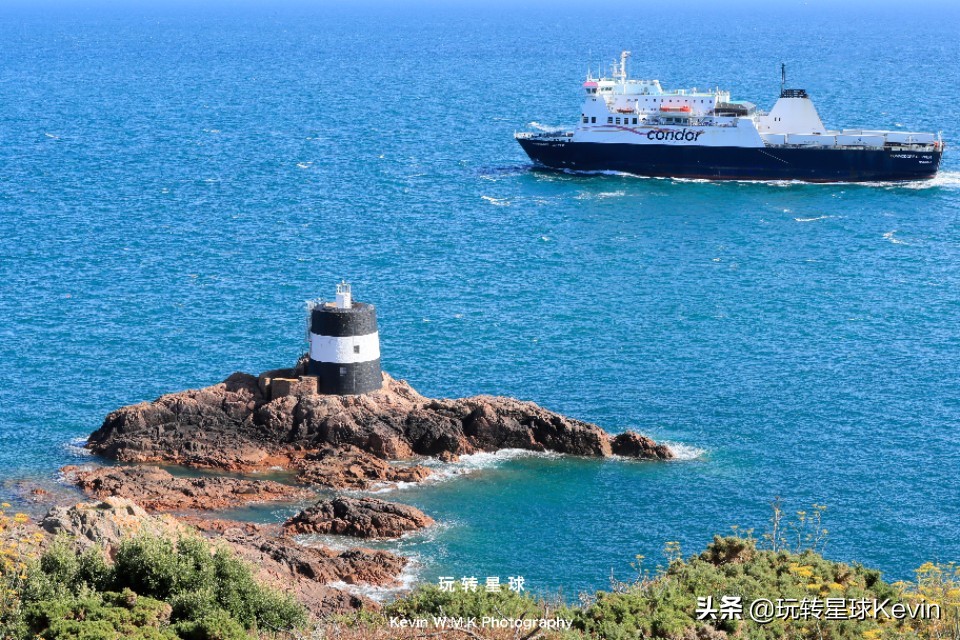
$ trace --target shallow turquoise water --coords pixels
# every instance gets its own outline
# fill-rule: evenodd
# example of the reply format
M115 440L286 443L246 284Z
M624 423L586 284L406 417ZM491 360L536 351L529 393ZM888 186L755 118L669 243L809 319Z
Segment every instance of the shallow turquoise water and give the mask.
M531 123L570 124L577 113L579 81L589 61L631 47L635 74L657 76L667 85L721 85L768 108L777 89L779 60L811 94L828 124L942 129L949 145L960 139L960 19L956 9L920 5L911 12L828 9L816 5L770 13L751 7L703 9L620 7L615 13L583 8L336 8L327 5L196 9L142 5L136 9L0 8L0 393L0 472L3 478L54 478L58 467L78 458L68 444L95 429L109 410L163 393L216 382L235 370L257 371L291 363L303 348L303 300L326 294L342 276L379 308L384 367L428 395L516 395L615 431L631 428L703 451L695 459L662 465L546 458L471 459L475 474L387 495L419 505L445 524L399 545L421 557L420 577L521 574L536 590L573 592L606 586L611 570L625 578L635 553L655 561L665 541L678 540L691 552L732 525L763 526L769 499L782 494L792 509L827 503L831 557L865 562L901 578L922 562L960 557L960 405L960 225L960 162L949 148L940 179L923 186L713 184L533 172L511 135Z

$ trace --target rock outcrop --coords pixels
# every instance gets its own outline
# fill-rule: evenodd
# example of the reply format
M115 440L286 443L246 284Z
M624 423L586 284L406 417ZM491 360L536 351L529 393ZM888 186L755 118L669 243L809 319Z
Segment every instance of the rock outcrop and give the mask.
M400 483L413 483L422 481L432 473L430 469L421 465L402 466L394 464L351 445L346 445L338 449L329 445L319 451L294 460L291 465L297 470L297 480L305 484L342 489L364 489L374 485L394 485Z
M116 546L122 539L143 534L155 536L168 536L177 537L189 530L171 516L151 516L141 507L129 499L117 497L109 497L97 502L81 503L70 506L56 506L50 509L39 525L42 529L52 535L65 534L74 538L80 546L100 545L109 549Z
M291 592L317 616L350 612L358 609L377 610L380 605L369 598L349 592L352 585L400 587L400 576L409 561L389 552L364 549L337 551L322 546L305 546L284 535L278 525L263 525L222 520L208 520L187 516L177 519L169 515L152 515L128 498L111 497L100 501L51 508L40 524L42 530L51 535L67 534L82 548L98 545L111 555L121 540L145 534L159 537L176 538L200 533L209 537L214 545L226 545L256 568L262 581Z
M484 396L451 400L436 400L423 397L406 383L385 375L381 390L361 396L334 396L311 394L267 399L254 376L237 372L222 383L210 387L163 396L156 401L125 407L110 414L99 430L92 434L87 445L94 453L125 462L162 462L188 466L246 472L276 466L298 470L303 479L334 487L363 487L375 482L396 482L425 476L429 471L421 467L394 467L385 461L408 459L415 454L447 458L476 452L512 448L590 456L610 456L616 441L619 455L656 459L673 457L668 448L661 446L635 446L643 437L622 436L615 440L596 425L560 416L531 403L502 397ZM336 460L341 451L352 457L348 464Z
M418 509L413 507L372 498L360 498L338 497L332 500L324 500L292 517L283 524L283 531L288 534L327 534L344 535L368 538L396 538L408 532L414 531L433 525L435 521Z
M625 457L647 459L668 459L675 456L666 445L658 444L648 437L632 432L624 432L613 438L611 444L613 454Z
M312 495L307 489L264 480L223 477L179 477L155 466L127 466L123 467L99 467L95 468L67 467L62 469L65 478L91 497L102 498L113 496L130 499L150 511L218 510L242 506L250 503L276 501L289 501L308 498Z
M303 546L287 537L277 535L278 527L220 520L206 520L192 518L184 519L219 542L228 544L243 558L258 568L262 580L293 592L313 613L321 616L359 609L372 610L380 609L378 603L366 597L350 592L349 585L367 585L392 588L401 586L399 578L408 561L390 552L365 549L353 549L337 551L321 546Z

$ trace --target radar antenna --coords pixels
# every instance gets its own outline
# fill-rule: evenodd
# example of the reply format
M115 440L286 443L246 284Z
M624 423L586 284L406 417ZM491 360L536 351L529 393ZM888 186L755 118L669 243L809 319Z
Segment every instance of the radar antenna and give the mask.
M621 83L626 83L627 75L627 71L626 67L627 59L631 56L631 52L626 50L622 50L620 57L620 68L619 72Z

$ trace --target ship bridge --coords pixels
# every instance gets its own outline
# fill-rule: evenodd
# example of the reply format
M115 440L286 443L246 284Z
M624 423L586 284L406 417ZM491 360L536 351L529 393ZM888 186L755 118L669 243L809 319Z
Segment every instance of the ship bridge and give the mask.
M609 75L595 78L589 70L583 86L585 97L581 117L581 124L638 124L652 117L664 116L674 118L711 116L721 106L733 109L729 93L720 90L702 91L696 88L665 90L658 79L636 79L628 77L627 62L631 52L623 51L619 61L612 64ZM753 105L736 106L737 115L753 114ZM629 114L624 123L623 114Z

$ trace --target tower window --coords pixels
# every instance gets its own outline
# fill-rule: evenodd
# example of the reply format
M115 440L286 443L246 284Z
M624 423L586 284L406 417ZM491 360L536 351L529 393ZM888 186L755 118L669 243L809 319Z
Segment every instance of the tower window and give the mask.
M347 368L342 366L339 369L339 375L341 376L345 376L347 373Z
M355 354L359 354L360 352L360 345L354 345L353 347L353 351Z

